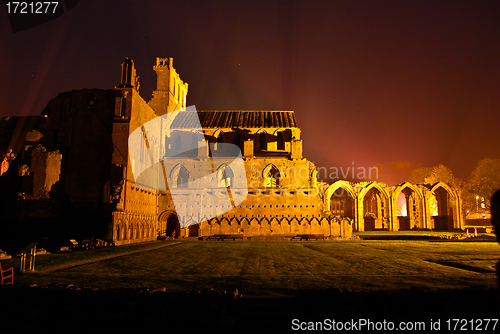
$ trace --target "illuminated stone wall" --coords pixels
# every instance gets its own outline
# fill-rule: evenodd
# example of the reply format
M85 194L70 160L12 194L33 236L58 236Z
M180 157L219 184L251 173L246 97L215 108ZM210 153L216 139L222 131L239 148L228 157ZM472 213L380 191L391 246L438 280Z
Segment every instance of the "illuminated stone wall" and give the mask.
M384 230L392 231L416 229L448 230L457 229L463 229L464 223L461 213L461 194L444 183L416 185L407 182L391 187L379 182L372 182L352 183L345 181L337 181L328 187L325 194L325 206L330 209L331 215L338 218L347 217L353 221L353 231Z

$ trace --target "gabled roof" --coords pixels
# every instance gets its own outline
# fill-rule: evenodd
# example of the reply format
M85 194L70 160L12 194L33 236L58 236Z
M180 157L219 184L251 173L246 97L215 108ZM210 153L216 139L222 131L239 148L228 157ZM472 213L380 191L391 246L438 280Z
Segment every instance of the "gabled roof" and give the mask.
M295 117L293 111L259 111L237 110L231 111L197 111L202 128L297 128ZM196 126L195 111L183 111L178 114L171 127L174 129L188 129Z

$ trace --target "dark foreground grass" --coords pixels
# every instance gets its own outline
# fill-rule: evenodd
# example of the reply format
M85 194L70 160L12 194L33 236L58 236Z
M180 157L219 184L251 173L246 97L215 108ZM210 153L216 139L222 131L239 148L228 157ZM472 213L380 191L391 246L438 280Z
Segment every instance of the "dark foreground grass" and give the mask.
M24 305L37 305L30 315L42 323L64 328L78 322L86 330L144 329L151 324L180 329L195 325L204 330L211 328L226 329L230 332L272 333L290 331L292 318L318 322L326 318L347 320L364 318L394 321L411 321L424 320L429 327L430 319L444 319L448 317L498 317L496 264L500 256L500 247L497 242L407 241L352 240L348 241L271 242L261 241L183 241L176 244L168 242L39 256L35 273L21 274L16 270L16 286L0 288L0 298L11 301L12 308L0 308L1 314L15 316ZM2 266L19 266L18 259L2 261Z
M36 262L36 271L16 275L16 284L46 286L56 284L70 284L81 287L106 288L149 288L164 287L170 291L195 291L209 289L232 291L238 290L243 295L293 295L294 290L336 288L360 291L383 290L393 290L412 287L435 289L464 288L474 286L496 288L496 264L500 256L500 246L493 242L439 242L417 241L358 241L269 242L265 241L185 241L178 243L167 242L38 256ZM17 259L2 262L4 266L20 266Z

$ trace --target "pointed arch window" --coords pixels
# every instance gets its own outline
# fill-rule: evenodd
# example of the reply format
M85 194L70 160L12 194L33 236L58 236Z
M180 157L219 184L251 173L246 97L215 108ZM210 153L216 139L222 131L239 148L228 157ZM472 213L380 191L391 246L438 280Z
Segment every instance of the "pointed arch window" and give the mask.
M271 164L266 167L263 172L264 184L265 187L275 187L279 186L280 173L278 168L275 166Z
M176 165L172 170L170 177L173 183L174 187L179 188L188 188L189 174L187 170L184 166L180 165Z
M233 181L234 175L232 169L228 166L224 164L219 167L217 171L217 181L218 187L232 187L233 185Z

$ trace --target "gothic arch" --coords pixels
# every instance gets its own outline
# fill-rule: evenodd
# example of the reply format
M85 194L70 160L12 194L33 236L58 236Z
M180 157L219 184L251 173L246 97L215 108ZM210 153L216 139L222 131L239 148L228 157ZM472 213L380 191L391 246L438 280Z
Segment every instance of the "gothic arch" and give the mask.
M370 182L361 191L358 199L360 207L358 217L358 226L355 226L356 230L363 231L385 229L391 230L398 229L393 226L393 224L390 207L390 198L386 191L382 186L386 184L375 182Z
M169 175L171 182L168 186L172 185L175 188L187 188L188 186L189 177L189 173L185 167L181 164L177 164L177 165L173 167Z
M159 237L170 237L174 235L174 231L177 238L180 234L180 224L179 219L175 211L168 210L160 214L158 219L159 221Z
M231 168L226 164L222 164L217 170L216 174L217 178L217 186L220 187L232 187L234 184L234 174Z
M443 182L439 182L429 187L430 193L427 199L428 203L429 216L432 221L433 228L437 230L457 229L462 227L460 204L457 194L453 189ZM435 199L436 203L436 212L433 214L432 203L432 199Z
M408 188L415 192L421 199L423 198L423 194L421 190L416 186L411 183L407 182L405 182L401 184L396 186L396 187L393 194L394 197L397 198L400 192L404 190L406 188Z
M262 174L264 181L263 183L264 187L275 187L279 186L279 181L281 177L281 174L278 168L273 164L268 164L263 170Z
M439 187L441 187L447 191L448 193L449 194L453 196L453 199L456 199L456 195L454 190L445 183L443 182L439 182L432 185L432 187L430 189L431 192L435 192Z
M408 182L405 182L397 186L392 194L392 208L393 221L398 224L398 230L407 230L419 228L426 228L426 221L423 212L423 193L418 187Z
M330 212L333 216L344 217L348 217L354 219L357 215L357 200L356 193L351 185L348 181L341 180L336 182L329 186L325 193L325 202L326 206Z
M325 197L329 199L332 195L337 189L342 188L350 193L351 197L356 198L356 195L354 190L349 181L340 180L335 182L329 186L326 192L326 196Z

